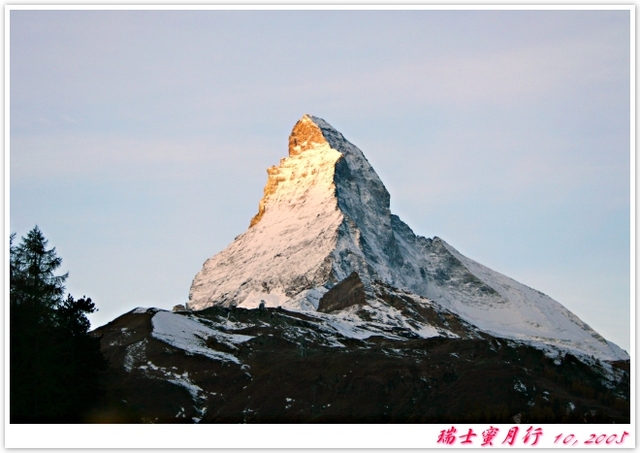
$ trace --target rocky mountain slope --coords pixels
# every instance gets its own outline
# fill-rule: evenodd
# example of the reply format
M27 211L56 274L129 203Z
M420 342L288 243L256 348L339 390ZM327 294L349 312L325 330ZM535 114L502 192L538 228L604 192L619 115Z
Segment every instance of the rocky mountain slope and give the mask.
M630 423L628 363L584 362L569 353L552 358L537 348L484 334L451 313L414 296L390 290L379 295L385 303L370 321L362 321L356 305L335 313L290 311L279 308L248 309L216 306L197 312L172 312L151 308L137 308L96 330L111 366L103 381L106 393L91 421L126 423L318 423L452 423L456 422L489 423ZM429 331L414 325L390 325L385 322L402 314L411 314L431 326Z
M106 392L94 421L137 422L464 422L630 422L629 355L596 333L562 305L543 294L463 256L443 239L419 237L389 209L389 194L361 151L323 120L306 114L295 126L289 140L289 156L269 170L264 195L247 231L236 238L228 247L207 261L192 283L188 303L171 311L140 307L95 330L111 366L103 381Z

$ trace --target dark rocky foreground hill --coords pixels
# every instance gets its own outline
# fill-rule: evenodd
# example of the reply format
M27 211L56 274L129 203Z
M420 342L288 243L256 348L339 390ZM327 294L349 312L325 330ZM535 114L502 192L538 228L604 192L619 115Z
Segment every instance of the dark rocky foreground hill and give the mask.
M552 357L532 347L476 332L453 314L423 309L432 322L459 333L459 337L418 338L409 331L394 327L383 336L335 333L344 328L330 315L314 316L273 308L254 309L213 307L197 313L137 309L94 331L110 364L104 380L106 395L90 422L217 423L376 423L511 422L552 423L630 423L629 361L610 364L595 360L587 363L569 354Z

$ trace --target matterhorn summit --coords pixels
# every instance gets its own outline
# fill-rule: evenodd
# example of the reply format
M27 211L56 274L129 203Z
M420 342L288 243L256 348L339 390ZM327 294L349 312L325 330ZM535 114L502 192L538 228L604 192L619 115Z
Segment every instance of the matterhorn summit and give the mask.
M389 293L402 294L402 299L415 301L415 306L428 305L454 315L468 324L467 335L485 332L493 336L526 343L545 350L566 351L605 360L625 360L630 357L622 349L607 341L563 306L549 297L464 256L442 239L416 236L410 228L390 211L390 195L362 152L323 119L305 114L295 125L289 139L289 155L267 170L268 178L258 209L247 230L222 251L206 261L192 283L187 307L194 312L214 306L251 308L280 307L286 310L311 313L323 312L383 321L381 313L386 310L384 319L412 327L418 336L432 336L442 332L429 326L427 321L407 319L407 311L390 314Z

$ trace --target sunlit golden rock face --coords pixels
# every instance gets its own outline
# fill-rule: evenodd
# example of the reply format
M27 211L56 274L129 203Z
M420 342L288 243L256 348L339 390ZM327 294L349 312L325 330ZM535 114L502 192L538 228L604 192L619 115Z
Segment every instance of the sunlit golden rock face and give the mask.
M294 126L289 138L289 157L297 156L306 151L322 144L328 144L320 129L311 119L308 115L304 115ZM279 183L285 181L286 177L282 175L280 169L286 159L281 159L280 165L271 167L267 169L268 177L263 196L259 203L259 211L252 219L250 223L250 228L257 224L261 219L265 211L268 198L275 193ZM300 176L307 176L305 174Z
M319 127L305 114L295 125L289 138L289 156L295 156L313 147L318 144L324 144L326 141Z
M264 215L266 203L267 198L275 192L277 187L279 183L285 180L285 178L279 175L279 167L275 166L272 166L267 169L268 177L264 190L263 198L259 201L259 210L257 214L253 217L250 223L250 228L259 222L263 215Z

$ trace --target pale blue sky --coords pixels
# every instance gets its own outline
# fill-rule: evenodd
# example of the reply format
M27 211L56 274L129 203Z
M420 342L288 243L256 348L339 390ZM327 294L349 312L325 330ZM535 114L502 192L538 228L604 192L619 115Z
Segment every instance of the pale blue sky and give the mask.
M266 168L287 154L288 133L304 112L324 118L364 152L391 193L392 209L420 235L441 237L467 256L554 297L607 338L630 350L630 11L15 11L11 13L10 86L10 229L22 236L37 223L63 259L71 294L91 296L101 311L92 317L94 328L139 305L169 308L187 300L190 282L206 259L221 250L246 229L257 208L266 179Z

